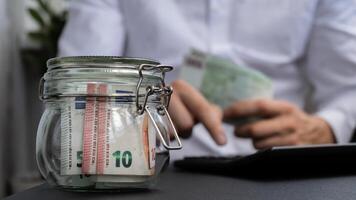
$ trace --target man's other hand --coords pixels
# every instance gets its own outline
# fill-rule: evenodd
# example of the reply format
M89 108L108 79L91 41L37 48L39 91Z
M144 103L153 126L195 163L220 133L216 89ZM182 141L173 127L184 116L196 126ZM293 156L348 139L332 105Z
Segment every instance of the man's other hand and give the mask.
M328 123L319 117L308 114L289 102L276 100L265 99L263 100L249 100L236 102L224 110L224 118L229 119L256 116L264 119L237 127L235 127L235 135L240 137L251 138L256 149L263 149L275 146L300 145L309 144L316 144L335 143L335 139L331 129Z

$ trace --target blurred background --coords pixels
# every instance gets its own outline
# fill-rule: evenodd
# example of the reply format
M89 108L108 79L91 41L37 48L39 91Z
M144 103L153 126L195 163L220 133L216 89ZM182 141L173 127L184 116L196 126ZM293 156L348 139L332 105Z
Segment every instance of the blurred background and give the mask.
M42 103L38 98L38 83L42 75L46 70L46 61L50 58L57 56L57 46L59 37L68 17L67 13L69 0L0 0L0 120L0 198L13 194L42 183L43 181L37 168L35 156L36 130L43 111L43 107ZM340 54L336 54L335 58L342 58L340 62L347 62L351 67L355 59L345 56L350 49L355 50L352 46L344 45L345 49L340 50L336 47ZM346 44L351 44L341 37L345 32L339 35L336 32L331 32L340 37L336 37L333 41L339 48L339 38ZM333 15L324 15L327 17L338 18ZM343 27L333 22L336 28ZM306 107L310 107L307 98ZM317 49L320 54L323 54L321 49ZM156 52L164 52L163 48ZM177 52L181 52L179 48L177 46ZM344 13L339 13L342 18ZM348 37L353 38L352 33ZM249 22L252 18L247 18ZM329 20L324 22L328 24ZM352 141L355 141L355 135ZM176 57L174 53L173 59ZM167 56L168 60L171 56ZM299 42L297 38L296 43Z
M45 63L48 58L53 57L57 54L57 41L66 19L67 0L0 0L0 113L0 198L26 189L42 182L41 177L37 169L35 158L35 150L36 130L43 110L42 105L38 98L38 82L43 73L47 69Z

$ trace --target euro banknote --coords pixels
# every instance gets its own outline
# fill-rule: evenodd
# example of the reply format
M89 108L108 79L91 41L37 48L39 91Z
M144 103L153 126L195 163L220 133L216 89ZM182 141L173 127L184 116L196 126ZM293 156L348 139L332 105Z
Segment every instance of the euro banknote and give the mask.
M241 64L237 64L228 59L196 50L192 49L189 54L185 56L180 72L180 78L186 81L201 92L206 99L222 108L224 108L235 102L243 100L267 98L273 98L273 89L272 80L267 76L261 72L248 66ZM236 120L235 123L245 123L254 121L259 118L252 118Z
M62 102L61 111L61 175L78 175L82 174L89 175L154 175L155 159L156 135L152 125L146 115L137 115L135 105L126 102L116 101L108 101L107 97L68 97ZM88 84L87 90L88 94L98 94L102 95L106 94L108 90L107 85L103 84Z

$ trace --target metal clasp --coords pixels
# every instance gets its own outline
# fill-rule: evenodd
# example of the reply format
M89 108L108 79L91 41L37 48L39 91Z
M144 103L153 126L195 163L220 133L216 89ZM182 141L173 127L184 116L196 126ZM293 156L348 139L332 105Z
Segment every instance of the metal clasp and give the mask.
M162 92L167 98L165 103L167 107L168 107L170 99L170 96L172 92L172 88L170 87L166 87L165 84L164 80L165 76L165 73L172 70L174 68L171 66L161 65L157 65L141 64L138 69L139 77L139 79L136 88L136 95L135 99L136 103L137 113L141 115L144 111L148 98L151 95L155 92L155 93ZM161 78L162 84L162 90L159 90L159 88L151 86L146 87L146 92L143 105L140 104L139 101L140 96L139 91L140 88L144 77L143 76L143 70L149 70L147 71L154 70L160 70L162 74L162 80Z
M139 79L136 88L136 102L137 114L142 115L145 110L148 114L155 128L164 147L168 150L177 150L182 148L182 144L169 114L166 108L168 108L171 96L173 92L173 88L170 86L165 86L164 77L165 79L165 73L172 70L173 66L157 65L158 66L152 65L143 64L138 67ZM147 104L148 99L151 94L156 94L164 98L164 105L160 105L156 107L159 116L164 116L168 119L168 123L173 133L174 138L177 140L178 146L171 146L166 142L165 138L156 121L153 114L150 110L149 106ZM143 75L142 70L156 70L158 69L162 72L162 87L150 86L146 87L146 93L144 96L144 100L142 106L139 102L140 95L139 92L143 79Z
M157 107L156 106L157 112L158 114L162 116L166 116L168 120L170 126L173 131L173 135L176 140L178 144L177 146L172 146L168 145L155 119L154 118L153 114L150 110L149 106L146 106L145 109L155 128L164 147L168 150L178 150L182 148L182 144L180 140L177 132L174 126L170 116L165 106L161 105Z

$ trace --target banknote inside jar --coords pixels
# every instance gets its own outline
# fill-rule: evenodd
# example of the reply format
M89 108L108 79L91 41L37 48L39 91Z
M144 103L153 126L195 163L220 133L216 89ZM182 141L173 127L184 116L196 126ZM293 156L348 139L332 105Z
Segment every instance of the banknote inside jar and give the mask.
M61 136L60 175L65 176L67 175L74 176L75 185L79 185L92 182L140 182L144 177L155 175L156 156L156 132L151 123L146 113L141 115L137 113L137 109L130 96L122 97L111 97L79 96L77 97L68 97L62 98L61 105ZM124 91L118 90L106 84L94 84L88 83L87 88L88 94L96 94L103 95L114 91L118 93L129 93L129 91Z

